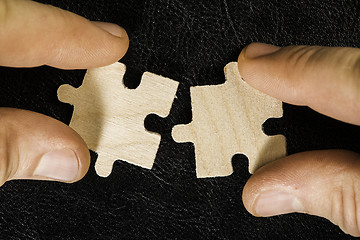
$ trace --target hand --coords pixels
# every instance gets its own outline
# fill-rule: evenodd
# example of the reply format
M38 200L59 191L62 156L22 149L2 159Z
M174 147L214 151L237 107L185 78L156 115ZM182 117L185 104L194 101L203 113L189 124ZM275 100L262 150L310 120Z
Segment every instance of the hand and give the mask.
M114 24L99 22L91 22L75 14L55 7L26 0L0 0L0 65L12 67L31 67L43 65L47 65L63 69L83 69L104 66L117 61L126 53L129 42L128 37L124 29ZM67 182L73 182L82 178L86 173L89 167L90 159L89 151L85 143L78 134L66 125L52 118L36 113L18 109L0 108L0 187L4 182L14 179L28 179L53 180Z
M360 154L343 150L323 150L298 153L270 163L261 168L252 176L244 187L243 200L246 209L255 216L270 216L294 212L299 212L311 214L327 218L347 233L356 236L360 236ZM298 105L305 105L321 113L345 122L360 125L360 50L354 48L295 46L281 48L266 44L254 43L245 48L241 53L238 60L239 71L246 82L259 90L287 103Z

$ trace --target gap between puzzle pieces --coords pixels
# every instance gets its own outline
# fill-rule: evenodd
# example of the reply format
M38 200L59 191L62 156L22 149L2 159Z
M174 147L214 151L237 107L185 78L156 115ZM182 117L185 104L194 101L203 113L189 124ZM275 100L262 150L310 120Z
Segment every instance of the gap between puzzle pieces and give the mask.
M282 102L262 93L248 85L240 76L236 62L231 62L225 66L225 83L220 85L208 86L199 86L191 87L191 102L193 115L193 119L191 123L186 125L178 125L173 128L172 133L173 139L177 142L193 142L195 147L196 173L199 178L209 177L226 176L231 175L233 171L231 160L234 155L239 153L246 155L249 160L249 170L251 174L260 167L273 160L277 159L286 155L286 141L284 135L269 136L264 133L262 126L265 121L269 118L278 118L283 116Z
M74 105L74 112L69 126L81 135L91 150L97 152L98 156L95 166L97 174L104 177L110 174L115 160L120 159L135 165L150 169L153 165L160 142L160 135L146 131L144 124L144 118L152 112L165 118L169 113L177 90L178 83L170 79L147 72L143 74L140 86L133 90L126 88L122 81L126 68L124 64L116 63L105 67L87 70L82 86L76 89L69 85L61 85L58 91L58 100ZM187 125L178 125L173 128L173 138L179 142L193 141L195 145L196 169L198 177L206 177L227 176L233 172L231 162L232 156L237 153L244 153L250 160L250 172L269 161L286 155L285 140L283 136L267 136L262 131L262 125L265 120L271 117L282 117L282 103L249 87L241 78L237 68L237 63L228 63L225 69L226 81L223 85L191 87L191 95L194 121Z

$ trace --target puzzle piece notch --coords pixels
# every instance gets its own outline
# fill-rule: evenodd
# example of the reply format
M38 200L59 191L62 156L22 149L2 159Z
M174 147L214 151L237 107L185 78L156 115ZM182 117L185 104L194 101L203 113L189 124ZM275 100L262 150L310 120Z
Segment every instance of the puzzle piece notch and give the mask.
M266 163L286 155L286 146L285 137L281 135L271 136L267 136L262 130L262 125L269 117L281 117L283 112L282 107L282 102L262 93L248 85L240 76L236 62L231 62L225 68L226 83L214 86L201 86L191 87L191 97L193 116L193 121L186 125L178 125L173 128L172 133L173 139L177 142L193 142L195 146L196 170L198 178L232 175L233 169L231 161L233 155L240 153L245 154L249 160L249 170L251 173Z
M96 171L98 175L106 177L111 173L113 164L115 160L120 159L125 161L148 169L152 168L160 142L161 136L156 133L152 133L147 131L144 126L144 120L151 112L165 118L169 113L178 87L178 83L170 79L147 72L143 74L141 84L135 89L129 89L125 87L122 80L126 70L125 65L117 62L111 65L99 68L89 69L86 74L82 85L78 88L74 88L69 85L62 85L58 90L58 97L60 101L74 105L74 110L70 125L85 141L91 150L97 152L98 156L95 166Z

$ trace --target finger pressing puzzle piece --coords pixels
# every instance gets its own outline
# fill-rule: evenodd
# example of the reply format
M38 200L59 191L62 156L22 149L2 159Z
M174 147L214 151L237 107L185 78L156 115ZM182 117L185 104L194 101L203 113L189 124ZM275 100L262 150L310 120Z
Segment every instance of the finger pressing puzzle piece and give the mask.
M144 126L144 119L151 113L155 113L162 117L166 117L169 113L171 107L178 87L178 83L170 79L147 72L143 73L141 83L137 89L129 89L125 87L122 80L126 70L125 65L118 62L108 66L88 70L86 74L82 85L78 88L74 88L69 85L62 85L58 90L58 97L60 101L74 105L74 110L70 125L85 141L91 150L97 152L98 156L95 167L97 174L101 176L107 176L111 173L113 164L115 160L119 159L148 169L152 168L160 142L160 135L155 133L148 132Z
M264 94L249 86L240 76L236 62L231 62L225 68L226 83L214 86L199 86L191 87L191 97L193 116L193 120L190 124L184 125L178 125L173 128L172 135L175 141L180 142L193 142L195 147L196 168L197 176L201 178L206 177L226 176L232 174L233 170L231 160L233 155L240 153L245 154L249 160L249 171L253 172L258 168L268 162L286 155L286 144L285 137L281 135L271 136L265 135L262 129L262 124L269 118L282 116L282 102Z

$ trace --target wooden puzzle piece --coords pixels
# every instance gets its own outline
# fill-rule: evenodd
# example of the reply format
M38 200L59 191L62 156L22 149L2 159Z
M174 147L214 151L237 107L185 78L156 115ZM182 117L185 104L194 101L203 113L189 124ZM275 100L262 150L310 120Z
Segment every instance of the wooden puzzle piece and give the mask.
M232 174L233 170L231 162L232 156L238 153L245 154L249 160L249 170L251 173L266 163L286 155L286 146L285 137L281 135L271 136L266 136L262 130L262 125L268 118L275 117L281 117L283 112L282 107L282 102L264 94L249 86L240 76L236 62L231 62L225 68L225 75L226 81L224 84L215 86L201 86L191 87L191 99L193 115L193 120L190 124L184 125L178 125L173 128L172 135L175 141L180 142L193 142L195 146L196 170L197 176L201 178L206 177L227 176Z
M147 131L144 126L144 118L151 113L164 117L168 115L171 107L178 87L178 83L170 79L147 72L143 73L141 83L137 89L127 89L124 85L122 80L126 70L125 65L118 62L108 66L94 69L89 69L86 74L82 85L76 89L69 85L62 85L58 90L58 97L60 101L74 105L74 110L70 125L85 141L91 150L97 152L98 156L95 167L96 171L99 176L107 176L111 173L113 164L115 160L120 159L139 166L150 169L154 162L160 141L160 135L153 133Z

